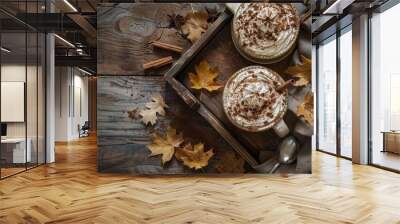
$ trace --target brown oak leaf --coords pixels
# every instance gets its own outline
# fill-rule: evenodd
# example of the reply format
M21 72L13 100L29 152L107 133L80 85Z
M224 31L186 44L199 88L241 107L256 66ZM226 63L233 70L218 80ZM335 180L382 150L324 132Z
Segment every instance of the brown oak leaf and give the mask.
M178 160L182 161L184 165L190 168L197 170L204 167L208 165L208 162L210 158L214 155L213 149L209 149L209 150L205 152L204 149L204 144L200 143L193 146L189 143L190 144L185 145L183 149L177 149L175 155L175 156Z
M304 101L298 108L297 110L297 114L299 117L303 117L306 122L310 125L313 125L313 121L314 121L313 117L314 112L313 99L313 95L314 94L310 93L305 96Z
M200 39L201 35L207 30L208 26L208 15L207 11L195 11L193 12L188 12L185 17L185 21L181 28L182 32L186 37L188 39L193 43Z
M133 120L133 119L137 119L138 117L138 108L134 107L136 108L134 108L131 110L127 111L128 115L129 118Z
M302 64L298 64L290 67L286 70L286 73L296 78L296 80L293 85L296 86L304 86L311 82L311 73L312 71L311 60L301 55Z
M244 167L245 163L245 161L240 157L238 157L234 154L236 153L225 153L221 158L220 162L217 166L216 168L219 173L244 173L245 171Z
M177 28L175 29L180 30L182 26L185 22L185 21L184 17L178 14L172 13L174 14L168 15L169 19L169 28Z
M189 73L189 78L192 85L191 88L196 89L205 89L209 91L210 92L217 90L223 87L223 85L216 83L215 79L218 77L217 69L213 68L210 67L207 61L201 61L200 64L199 64L195 66L195 70L196 74L192 73Z
M182 133L178 134L177 133L175 129L171 127L169 127L165 135L166 136L161 136L160 134L156 133L153 134L152 139L153 142L151 144L147 145L147 147L151 152L150 156L162 155L162 164L164 164L172 159L173 156L175 152L175 149L179 147L183 142L184 141Z
M157 119L157 114L164 116L165 112L164 108L168 108L168 106L165 102L163 98L160 94L157 94L152 96L152 101L146 103L146 109L142 110L139 114L141 115L142 119L142 120L146 126L149 122L152 126L156 123Z

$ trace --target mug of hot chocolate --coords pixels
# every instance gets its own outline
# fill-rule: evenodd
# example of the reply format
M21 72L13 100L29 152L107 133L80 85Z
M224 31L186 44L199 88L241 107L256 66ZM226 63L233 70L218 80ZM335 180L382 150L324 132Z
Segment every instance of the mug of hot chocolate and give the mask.
M231 30L233 43L241 55L250 61L261 64L271 64L282 60L290 54L294 50L300 30L300 19L297 10L291 4L271 3L248 3L234 4L228 3L227 5L234 13Z
M272 128L278 136L283 137L289 133L289 130L283 119L288 107L288 92L286 87L288 83L283 80L281 76L272 70L262 66L250 66L239 70L229 78L224 88L223 95L223 107L226 115L232 124L241 129L251 132L258 132L270 129Z

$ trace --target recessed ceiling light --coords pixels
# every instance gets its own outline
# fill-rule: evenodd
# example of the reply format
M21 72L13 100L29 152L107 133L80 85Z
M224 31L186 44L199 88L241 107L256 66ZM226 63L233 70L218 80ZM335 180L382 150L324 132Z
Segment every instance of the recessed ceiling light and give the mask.
M53 35L63 42L69 46L73 48L75 48L75 45L68 41L62 37L56 34Z
M322 14L326 15L327 14L342 14L344 9L346 8L354 2L356 0L337 0L326 9L324 11Z
M1 46L1 51L3 51L7 53L10 53L12 51L6 48L2 47Z
M67 0L63 0L65 4L67 4L74 12L78 12L78 10Z
M92 76L92 73L89 72L85 70L78 67L78 71L79 70L84 73L90 76Z

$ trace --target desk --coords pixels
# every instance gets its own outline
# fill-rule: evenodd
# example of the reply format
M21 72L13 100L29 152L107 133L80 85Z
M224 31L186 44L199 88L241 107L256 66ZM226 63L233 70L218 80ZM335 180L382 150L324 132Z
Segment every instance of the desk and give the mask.
M25 142L25 138L4 138L6 139L1 139L2 150L2 156L7 162L12 163L20 163L31 162L31 139L28 138ZM25 150L25 146L26 142L28 143L26 149L26 153ZM12 157L8 156L8 154L12 154ZM4 153L6 157L6 159L3 155Z
M383 151L381 152L390 152L398 154L400 154L400 132L398 131L384 131L383 134Z

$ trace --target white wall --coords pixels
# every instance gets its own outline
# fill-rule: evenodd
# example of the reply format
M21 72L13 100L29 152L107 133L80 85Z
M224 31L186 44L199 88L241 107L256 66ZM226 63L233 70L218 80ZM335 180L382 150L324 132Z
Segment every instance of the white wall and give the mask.
M88 121L88 78L76 68L68 67L56 67L55 98L55 141L68 141L79 138L78 125L83 125L85 121Z
M22 109L24 114L26 109L27 120L23 122L7 122L7 138L25 138L25 134L30 141L32 153L32 161L36 162L37 154L37 149L39 154L39 163L44 163L44 145L45 147L44 137L45 133L44 128L45 123L43 109L44 111L44 94L45 90L43 89L44 83L43 81L44 75L41 67L32 66L28 65L27 67L23 64L3 64L1 67L1 81L10 82L22 82L26 83L26 105ZM1 110L10 110L10 108L1 108Z
M32 111L36 111L37 101L36 96L36 81L31 76L32 73L36 78L36 66L29 66L25 67L25 65L11 64L5 64L1 66L1 81L8 82L15 82L13 81L22 82L26 82L25 78L26 74L26 70L27 68L29 85L27 89L27 103L31 108L27 110L28 126L28 137L30 137L29 134L34 132L29 131L31 127L36 131L36 123L37 117L36 113L32 113ZM25 137L25 122L12 122L7 124L7 133L8 137ZM0 108L3 110L7 110L7 108Z
M70 82L70 77L68 74L69 68L65 67L56 67L55 70L55 141L68 141L69 125L68 120L69 114L68 110L69 106L68 102L69 98L68 94L69 90L68 90Z

